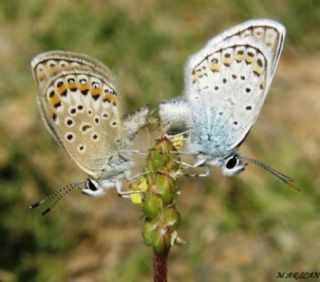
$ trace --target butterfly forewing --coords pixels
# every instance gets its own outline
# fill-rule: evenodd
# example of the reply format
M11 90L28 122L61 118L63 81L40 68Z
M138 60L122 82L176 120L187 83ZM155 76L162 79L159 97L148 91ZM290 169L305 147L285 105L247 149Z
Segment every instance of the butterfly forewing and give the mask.
M123 142L123 130L118 107L118 97L115 88L111 79L111 73L104 65L81 55L77 57L74 53L66 54L63 52L58 52L60 56L56 56L56 52L51 52L40 55L33 60L32 64L34 76L39 89L38 98L42 113L48 128L54 136L63 146L80 167L90 175L96 178L100 178L102 173L107 173L113 169L107 161L115 155L116 155Z
M281 25L269 20L253 20L235 27L210 40L204 48L190 58L186 65L185 71L186 81L186 99L190 102L193 124L193 130L190 142L200 144L208 140L213 151L209 152L214 155L219 156L238 145L246 135L258 116L269 88L281 52L285 30Z

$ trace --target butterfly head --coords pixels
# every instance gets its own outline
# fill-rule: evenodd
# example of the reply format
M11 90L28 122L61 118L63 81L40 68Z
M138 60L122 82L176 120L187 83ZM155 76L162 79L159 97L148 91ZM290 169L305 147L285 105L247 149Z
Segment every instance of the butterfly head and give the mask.
M229 176L233 176L245 170L245 168L246 164L242 163L237 154L233 154L224 160L222 168L223 174Z
M116 179L96 179L88 178L85 182L85 188L81 190L82 192L83 193L90 196L97 197L102 196L106 191L109 188L115 187L117 184L117 183Z
M229 155L227 158L221 159L214 158L206 160L208 161L206 162L210 165L221 167L223 174L227 176L233 176L241 172L245 169L246 164L242 163L237 154L231 154L233 155Z

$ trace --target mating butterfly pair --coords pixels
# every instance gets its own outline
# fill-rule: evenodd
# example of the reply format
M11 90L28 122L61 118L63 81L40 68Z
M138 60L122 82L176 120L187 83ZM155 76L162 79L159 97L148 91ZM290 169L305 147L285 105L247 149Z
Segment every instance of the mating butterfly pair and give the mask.
M195 155L197 161L192 165L183 162L180 164L190 167L214 165L221 167L225 175L233 175L243 170L245 166L241 161L247 161L257 164L287 183L292 184L293 180L258 161L240 156L237 151L257 118L269 89L281 54L286 30L280 23L265 19L258 19L245 22L230 29L213 38L200 51L189 58L185 67L185 89L183 97L162 102L159 107L159 116L170 132L186 132L188 137L188 153ZM31 62L33 75L38 89L38 100L43 120L55 140L62 145L81 169L89 175L89 179L70 184L50 196L59 195L52 206L66 193L83 186L82 191L88 195L99 196L108 188L115 187L120 195L128 195L121 188L122 178L130 179L129 172L133 164L128 149L130 143L141 127L146 124L149 111L146 106L123 120L121 113L121 107L111 71L102 63L85 55L70 52L54 51L38 55ZM47 198L31 207L37 206L48 199Z

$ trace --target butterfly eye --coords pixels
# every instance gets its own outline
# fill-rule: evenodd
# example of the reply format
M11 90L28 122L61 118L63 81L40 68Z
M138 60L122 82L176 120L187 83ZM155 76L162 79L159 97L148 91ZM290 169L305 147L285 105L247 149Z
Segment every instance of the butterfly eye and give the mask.
M87 179L86 182L85 189L82 189L82 192L87 195L96 197L100 196L104 194L104 189L100 182L96 181L92 179Z
M228 169L233 169L239 162L239 160L233 156L234 157L229 158L226 162L225 167Z
M95 184L91 179L88 179L87 182L86 186L88 186L86 187L92 191L97 191L98 189Z
M233 155L226 159L225 160L222 169L223 170L223 174L229 176L233 176L237 174L245 169L245 166L242 164L237 155Z

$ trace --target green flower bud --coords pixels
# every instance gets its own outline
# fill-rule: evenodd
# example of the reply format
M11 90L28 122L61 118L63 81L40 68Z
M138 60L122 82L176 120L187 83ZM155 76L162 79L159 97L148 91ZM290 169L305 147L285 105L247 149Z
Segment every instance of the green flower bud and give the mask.
M154 219L157 215L162 209L163 204L161 198L160 199L157 195L150 193L149 192L143 204L143 212L146 217L150 219Z
M162 213L163 215L164 221L165 219L165 224L168 226L173 226L175 227L180 221L180 215L177 211L175 207L173 208L165 208Z
M154 250L158 253L161 253L169 248L170 248L170 242L171 234L170 230L168 230L167 226L163 225L159 225L157 229L157 232L154 233L153 242L153 246Z
M155 235L157 232L157 222L153 221L145 221L144 223L143 234L142 232L144 243L148 246L153 246L154 239Z

